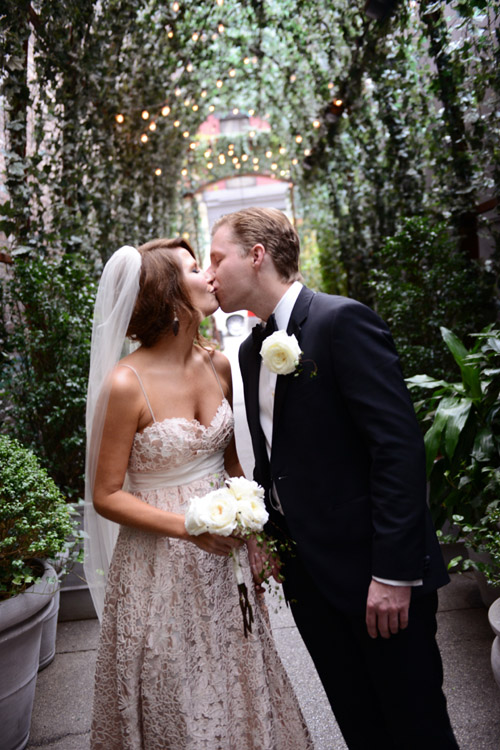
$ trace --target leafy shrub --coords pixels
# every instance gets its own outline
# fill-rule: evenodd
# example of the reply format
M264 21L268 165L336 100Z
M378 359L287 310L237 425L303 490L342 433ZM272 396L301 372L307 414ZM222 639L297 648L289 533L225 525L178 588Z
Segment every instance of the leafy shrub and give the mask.
M409 386L428 390L432 395L415 405L423 425L431 423L425 434L427 473L430 486L430 507L436 526L440 529L446 519L456 523L455 515L461 516L461 523L485 526L485 517L500 505L500 330L486 330L475 336L475 344L469 351L449 329L442 328L442 335L459 369L460 380L452 382L434 379L426 375L418 375L408 379Z
M445 223L432 224L427 218L418 217L405 220L402 228L395 236L388 239L378 258L379 267L371 273L370 284L376 292L376 309L389 325L397 347L405 374L409 375L423 371L436 378L453 376L453 359L439 334L441 325L452 330L461 339L493 322L496 317L494 301L494 277L479 264L466 258L450 235Z
M71 510L62 494L34 454L14 439L0 434L0 600L19 594L38 579L33 564L33 558L52 558L69 546L67 541L75 531L76 524L71 517Z
M89 359L92 315L95 285L88 272L76 256L67 254L58 260L16 257L13 276L3 282L4 352L0 376L0 395L3 401L4 419L2 431L14 436L36 453L57 484L70 499L82 497L85 447L85 406Z

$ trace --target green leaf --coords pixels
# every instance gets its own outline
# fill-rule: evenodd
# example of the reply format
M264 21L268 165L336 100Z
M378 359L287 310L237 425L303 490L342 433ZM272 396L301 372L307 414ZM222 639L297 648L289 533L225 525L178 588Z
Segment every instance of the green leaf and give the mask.
M482 393L480 378L480 368L467 363L468 351L458 337L451 331L444 327L440 327L441 334L450 351L460 368L464 385L474 399L480 398Z
M424 437L424 441L426 450L426 469L427 477L430 476L440 446L442 433L446 425L446 418L441 414L436 414L433 424L426 433Z
M444 446L445 452L448 458L452 459L459 439L468 417L472 406L472 399L461 399L457 403L457 399L444 399L437 411L443 413L446 418L446 422ZM445 405L445 401L450 402Z

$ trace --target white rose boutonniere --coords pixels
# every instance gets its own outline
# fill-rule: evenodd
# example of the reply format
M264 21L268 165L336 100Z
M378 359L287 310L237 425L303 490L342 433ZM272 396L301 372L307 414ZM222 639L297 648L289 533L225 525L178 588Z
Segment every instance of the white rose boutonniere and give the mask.
M293 373L299 364L302 353L295 335L288 335L283 329L275 332L264 340L260 351L264 364L270 371L279 375L287 375Z

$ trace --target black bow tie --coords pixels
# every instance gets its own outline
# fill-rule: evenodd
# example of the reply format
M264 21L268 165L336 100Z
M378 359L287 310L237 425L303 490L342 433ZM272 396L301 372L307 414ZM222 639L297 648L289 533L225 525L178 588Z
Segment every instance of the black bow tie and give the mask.
M252 335L254 344L259 350L264 340L273 333L278 330L274 314L271 314L267 321L266 325L261 323L253 327L252 331Z

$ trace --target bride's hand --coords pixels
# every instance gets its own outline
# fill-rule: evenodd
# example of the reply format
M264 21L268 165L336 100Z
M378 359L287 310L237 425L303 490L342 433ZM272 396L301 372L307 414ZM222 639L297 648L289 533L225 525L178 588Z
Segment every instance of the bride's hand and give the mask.
M187 539L206 552L222 556L229 556L232 550L241 547L243 543L243 540L230 536L226 537L206 532L197 536L188 536Z

